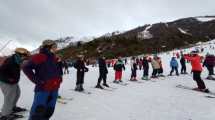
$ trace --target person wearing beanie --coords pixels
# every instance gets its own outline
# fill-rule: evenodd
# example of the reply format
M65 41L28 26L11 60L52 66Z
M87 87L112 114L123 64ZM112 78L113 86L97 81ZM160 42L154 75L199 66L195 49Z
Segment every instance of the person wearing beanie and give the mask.
M16 48L15 53L7 58L6 59L0 67L0 88L3 94L4 100L4 102L2 108L0 120L4 120L11 119L19 118L24 117L15 113L25 111L27 110L25 108L17 107L17 103L19 99L21 91L18 83L19 83L20 77L21 65L25 59L27 59L30 54L30 53L27 49L23 48Z
M49 120L53 114L55 110L56 100L57 102L58 92L59 88L62 81L61 76L62 76L58 66L57 63L58 62L55 53L57 50L57 44L52 40L45 40L40 48L40 52L39 53L32 56L26 63L23 67L23 71L27 76L35 85L35 89L34 98L29 117L29 120Z

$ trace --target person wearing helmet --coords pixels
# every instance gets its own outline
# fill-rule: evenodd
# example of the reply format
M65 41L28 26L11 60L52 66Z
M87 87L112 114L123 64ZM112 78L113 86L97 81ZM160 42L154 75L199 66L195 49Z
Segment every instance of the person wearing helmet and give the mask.
M206 92L210 91L206 88L204 81L201 79L202 66L201 63L201 58L196 51L192 51L194 52L190 52L192 53L188 55L189 54L185 54L184 57L186 59L190 61L191 63L193 75L193 80L197 82L197 86L199 87L195 88L194 89L194 90L198 90Z
M4 101L1 114L0 120L2 120L13 119L23 117L20 115L15 114L18 112L26 111L26 109L18 107L17 108L17 103L19 99L20 95L20 88L18 84L20 79L20 75L21 67L22 62L29 56L30 52L24 48L17 48L12 56L10 56L7 58L6 59L0 67L0 88L2 91L4 97Z
M61 73L57 64L58 62L55 52L57 51L57 44L52 40L45 40L40 48L40 52L39 53L32 56L23 67L24 72L27 76L35 85L35 91L34 98L29 117L29 120L49 120L53 114L55 109L56 101L57 101L58 93L59 88L62 81L61 77Z

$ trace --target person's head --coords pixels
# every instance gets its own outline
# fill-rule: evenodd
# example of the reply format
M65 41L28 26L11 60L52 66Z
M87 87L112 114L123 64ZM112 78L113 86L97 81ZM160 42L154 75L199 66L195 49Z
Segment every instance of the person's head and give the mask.
M51 40L47 39L49 40L44 40L42 44L41 48L45 48L52 52L53 53L55 53L57 50L57 45L55 41Z
M198 56L198 51L192 51L191 54L191 56L196 57L194 56Z
M27 49L23 48L16 48L15 50L15 54L19 55L22 60L23 60L27 59L30 55L30 53Z
M77 55L78 59L83 60L84 60L84 55Z
M173 60L177 59L173 56L172 59Z

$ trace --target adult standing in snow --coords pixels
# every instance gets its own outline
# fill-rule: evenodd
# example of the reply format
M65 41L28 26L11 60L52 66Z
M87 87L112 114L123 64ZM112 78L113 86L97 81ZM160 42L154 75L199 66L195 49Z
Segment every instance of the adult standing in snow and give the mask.
M198 88L194 88L194 89L204 91L208 91L208 88L207 90L204 82L201 78L202 67L201 62L201 58L198 54L198 52L194 51L189 55L186 54L184 55L185 59L186 59L190 61L191 61L192 70L193 74L193 81L194 79L197 83Z
M108 87L110 86L108 85L106 80L107 78L108 71L106 63L106 58L104 57L100 57L99 59L98 57L99 71L99 76L98 81L96 87L97 88L103 89L103 88L100 84L103 79L103 86Z
M181 68L181 74L187 74L186 69L186 61L183 54L182 55L180 60Z
M24 65L23 70L24 72L28 77L35 85L35 92L33 104L30 113L29 120L49 120L53 114L55 109L56 101L57 101L58 93L59 88L62 81L61 76L61 74L57 65L57 58L55 54L57 50L57 44L52 40L45 40L43 42L39 53L32 56L30 60Z
M21 67L22 62L30 55L28 50L27 50L24 48L18 48L15 50L15 54L14 54L6 59L0 67L0 87L2 91L4 97L4 101L1 114L0 120L4 120L13 119L21 117L20 115L15 114L15 113L23 111L26 111L26 109L18 107L17 108L17 103L19 99L20 95L20 89L19 84Z
M118 59L114 65L115 75L115 80L112 82L117 83L122 82L122 74L123 68L125 71L125 67L123 62L121 58L122 57L118 57Z
M172 74L175 70L176 72L177 77L179 75L178 70L178 63L175 57L172 57L172 58L170 62L171 71L169 75L172 76Z
M159 66L158 73L159 78L160 77L164 77L163 72L163 67L161 57L157 57L156 61L158 62L160 67Z
M209 73L207 79L214 79L212 75L214 75L214 69L213 71L215 64L215 56L213 55L207 54L205 59L203 63L203 67L206 66Z
M74 65L74 68L77 69L77 78L75 91L79 91L80 92L84 91L83 85L84 83L84 76L86 71L87 73L89 69L85 66L84 56L83 55L79 55L78 58L78 59Z
M137 64L135 58L136 57L132 57L130 62L131 68L131 76L130 80L133 81L137 81L136 77L137 75Z
M153 70L151 78L157 78L157 75L160 68L160 65L157 60L159 58L155 55L151 61L151 63Z
M144 70L142 80L148 80L149 64L148 61L147 56L144 56L143 59L143 72Z

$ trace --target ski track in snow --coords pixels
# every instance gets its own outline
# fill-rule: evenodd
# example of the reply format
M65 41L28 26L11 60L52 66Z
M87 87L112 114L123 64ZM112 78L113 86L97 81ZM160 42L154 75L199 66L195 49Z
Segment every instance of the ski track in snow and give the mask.
M65 105L57 103L56 110L51 120L214 120L215 116L215 99L209 98L205 98L206 94L193 91L185 90L174 87L178 84L180 84L192 87L196 87L196 83L192 79L192 75L183 75L177 76L167 77L160 79L152 79L157 82L146 81L142 81L145 83L137 83L127 82L130 77L130 65L127 65L125 72L123 74L123 81L130 84L126 86L117 85L111 82L114 80L114 72L112 68L109 68L108 81L109 85L118 88L112 91L105 91L92 88L96 85L98 77L98 68L93 68L89 66L90 70L87 74L86 72L84 88L88 91L92 92L92 94L88 95L71 91L75 86L76 74L76 70L72 68L70 70L70 74L64 76L64 80L61 86L60 91L60 95L64 97L73 98L73 100L67 102L69 103ZM33 84L22 74L20 83L21 89L21 97L18 104L19 105L30 109L33 99ZM169 74L170 70L169 63L172 54L167 54L165 53L160 55L162 58L164 69L164 73L165 75ZM204 80L207 86L211 91L215 92L215 81L210 81ZM138 70L137 77L140 81L143 71ZM207 70L204 68L202 75L203 80L207 75ZM0 91L0 105L4 104L3 103L3 97ZM187 64L188 70L186 71L190 72L190 64ZM210 50L208 46L205 53ZM149 73L151 74L152 70L150 65L150 69ZM28 117L28 112L24 115ZM28 120L26 118L22 120Z

